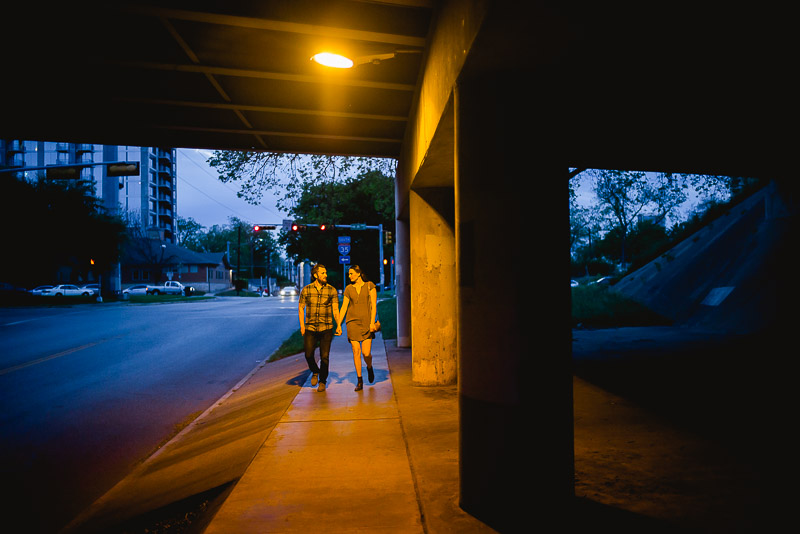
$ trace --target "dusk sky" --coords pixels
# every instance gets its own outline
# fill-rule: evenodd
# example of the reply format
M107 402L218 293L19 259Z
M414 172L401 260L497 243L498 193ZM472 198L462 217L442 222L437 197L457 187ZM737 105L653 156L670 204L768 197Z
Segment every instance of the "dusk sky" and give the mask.
M289 216L276 207L277 197L264 198L261 205L255 206L237 197L238 186L228 183L222 183L217 177L216 171L205 162L213 151L200 149L177 149L178 198L177 205L177 214L184 218L191 218L207 228L212 226L229 224L229 217L233 216L252 223L280 223Z

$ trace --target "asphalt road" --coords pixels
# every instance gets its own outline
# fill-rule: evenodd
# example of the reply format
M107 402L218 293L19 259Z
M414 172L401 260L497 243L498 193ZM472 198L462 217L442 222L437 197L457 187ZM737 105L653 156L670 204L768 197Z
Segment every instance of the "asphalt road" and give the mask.
M7 497L1 501L3 525L19 525L26 532L55 532L127 474L173 434L219 399L273 352L298 327L296 298L218 298L206 301L147 305L123 303L58 307L0 309L0 472Z

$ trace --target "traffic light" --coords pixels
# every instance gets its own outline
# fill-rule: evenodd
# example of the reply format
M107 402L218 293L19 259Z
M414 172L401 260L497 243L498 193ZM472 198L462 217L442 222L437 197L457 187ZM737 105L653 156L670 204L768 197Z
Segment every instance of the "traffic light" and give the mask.
M257 224L253 226L254 233L255 232L257 232L269 230L273 230L277 227L274 225L261 224Z
M311 223L310 227L309 225L293 222L289 228L293 232L303 231L309 228L315 228L321 231L328 231L334 228L334 224L324 223Z
M388 245L392 244L392 232L390 231L386 231L385 234L385 244Z

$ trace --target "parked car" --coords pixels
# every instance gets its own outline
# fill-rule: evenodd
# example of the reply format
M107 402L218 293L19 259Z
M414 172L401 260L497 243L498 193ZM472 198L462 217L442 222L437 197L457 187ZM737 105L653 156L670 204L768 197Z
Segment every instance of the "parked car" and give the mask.
M44 291L47 290L51 289L55 286L51 285L42 285L28 291L31 295L41 296Z
M148 292L153 295L166 294L184 295L189 296L196 290L191 286L185 286L179 282L175 281L166 281L162 286L150 286Z
M140 285L135 285L127 288L123 290L123 294L134 295L145 295L149 294L150 286L143 284L138 284Z
M279 294L281 296L295 296L299 294L299 292L296 287L292 286L287 286L280 289Z
M92 294L91 290L84 289L72 284L62 284L53 287L42 292L42 296L54 296L58 297L63 296L88 296Z
M100 291L100 287L98 283L94 283L90 284L87 284L81 287L84 289L90 292L90 294L97 295L99 295Z

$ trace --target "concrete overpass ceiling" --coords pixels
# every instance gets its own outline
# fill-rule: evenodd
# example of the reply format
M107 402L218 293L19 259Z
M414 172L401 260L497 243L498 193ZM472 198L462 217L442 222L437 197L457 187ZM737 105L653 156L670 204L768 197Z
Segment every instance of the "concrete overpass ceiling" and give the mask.
M163 2L78 4L36 12L26 6L14 8L5 21L13 24L3 38L4 50L14 50L4 71L16 73L10 96L2 104L8 112L1 131L3 136L84 140L93 142L344 154L397 157L411 106L433 12L432 2L425 0L393 0L379 1L323 0L201 2L176 0ZM368 62L349 70L329 69L309 60L319 51L337 52L353 57L384 57L380 62Z
M484 18L468 54L462 77L514 72L509 98L520 98L520 121L553 120L553 135L561 135L570 166L686 171L741 175L790 172L794 150L786 131L797 126L796 104L790 79L795 61L788 8L765 3L698 8L698 2L551 2L400 0L240 0L225 2L173 0L156 2L84 2L43 7L33 2L15 2L4 8L0 40L4 56L1 137L151 146L196 147L399 157L418 89L430 31L435 29L439 4ZM405 51L390 59L344 71L327 70L308 59L324 47L359 56ZM445 157L428 151L429 165L449 167ZM441 185L432 174L430 185Z

